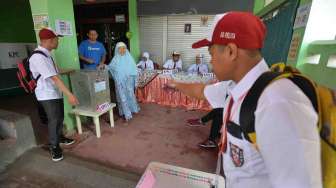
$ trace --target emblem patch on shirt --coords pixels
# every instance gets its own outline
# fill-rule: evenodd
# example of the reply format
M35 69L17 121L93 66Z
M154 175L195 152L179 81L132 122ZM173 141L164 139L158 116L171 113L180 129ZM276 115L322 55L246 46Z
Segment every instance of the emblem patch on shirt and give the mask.
M229 144L230 146L230 155L233 162L236 167L241 167L244 163L244 154L243 150L236 145L235 145L230 142Z

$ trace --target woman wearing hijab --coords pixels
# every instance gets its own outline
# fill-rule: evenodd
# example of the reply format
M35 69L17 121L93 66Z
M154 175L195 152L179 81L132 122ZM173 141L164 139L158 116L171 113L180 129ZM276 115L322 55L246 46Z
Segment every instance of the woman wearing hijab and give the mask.
M144 52L142 56L141 60L137 65L137 67L141 68L143 70L154 70L154 65L152 60L150 60L150 58L148 57L150 57L148 52Z
M115 54L113 58L108 66L108 68L114 80L115 84L116 93L119 112L120 116L124 116L126 122L132 118L132 113L137 113L140 109L137 103L136 98L134 93L137 76L137 70L136 65L132 57L129 52L125 43L119 41L115 48Z

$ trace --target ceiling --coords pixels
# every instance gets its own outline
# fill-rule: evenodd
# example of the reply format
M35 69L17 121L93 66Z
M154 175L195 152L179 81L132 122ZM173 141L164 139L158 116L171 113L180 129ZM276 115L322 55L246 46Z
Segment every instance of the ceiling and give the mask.
M103 3L107 3L122 2L128 2L128 0L73 0L74 4L90 4Z
M74 4L90 4L105 3L123 2L128 2L128 0L73 0ZM138 0L137 1L150 2L157 1L161 1L159 0Z

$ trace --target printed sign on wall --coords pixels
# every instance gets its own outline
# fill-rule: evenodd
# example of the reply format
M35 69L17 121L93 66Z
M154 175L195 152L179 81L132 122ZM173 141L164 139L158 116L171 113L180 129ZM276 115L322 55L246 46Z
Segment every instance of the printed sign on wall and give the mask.
M119 14L121 15L115 15L115 22L118 23L125 23L126 22L125 15L123 14Z
M69 36L73 35L72 29L71 27L71 23L70 21L60 20L56 20L56 24L55 22L56 28L56 32L61 35L65 36Z
M298 32L294 32L292 38L288 54L287 60L290 61L296 61L297 57L297 56L301 42L302 38L302 34Z
M34 27L35 30L40 30L42 28L47 27L49 26L48 22L49 24L49 19L47 14L40 14L38 15L33 15L33 19Z
M26 44L18 43L0 43L0 58L1 56L0 63L0 69L5 69L16 68L17 66L17 62L25 58L28 54L27 50L27 46Z
M305 27L307 23L310 11L311 5L312 4L306 4L301 6L300 6L297 11L297 13L294 24L293 28L296 29L301 27Z

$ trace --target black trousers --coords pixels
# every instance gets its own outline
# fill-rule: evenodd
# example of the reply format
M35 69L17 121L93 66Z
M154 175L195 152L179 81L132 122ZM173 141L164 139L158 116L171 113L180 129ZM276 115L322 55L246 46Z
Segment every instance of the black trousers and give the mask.
M211 128L209 138L209 140L214 141L218 138L220 137L220 130L222 126L223 122L223 108L215 108L206 115L201 118L201 120L204 124L205 123L211 120L212 120Z
M33 99L38 111L38 115L41 123L46 124L48 123L47 115L43 107L39 101L37 99L34 93L33 95Z
M54 147L59 145L59 140L60 138L63 134L63 130L64 110L64 104L63 99L51 99L53 100L49 100L39 101L47 115L48 121L48 128L49 144Z

